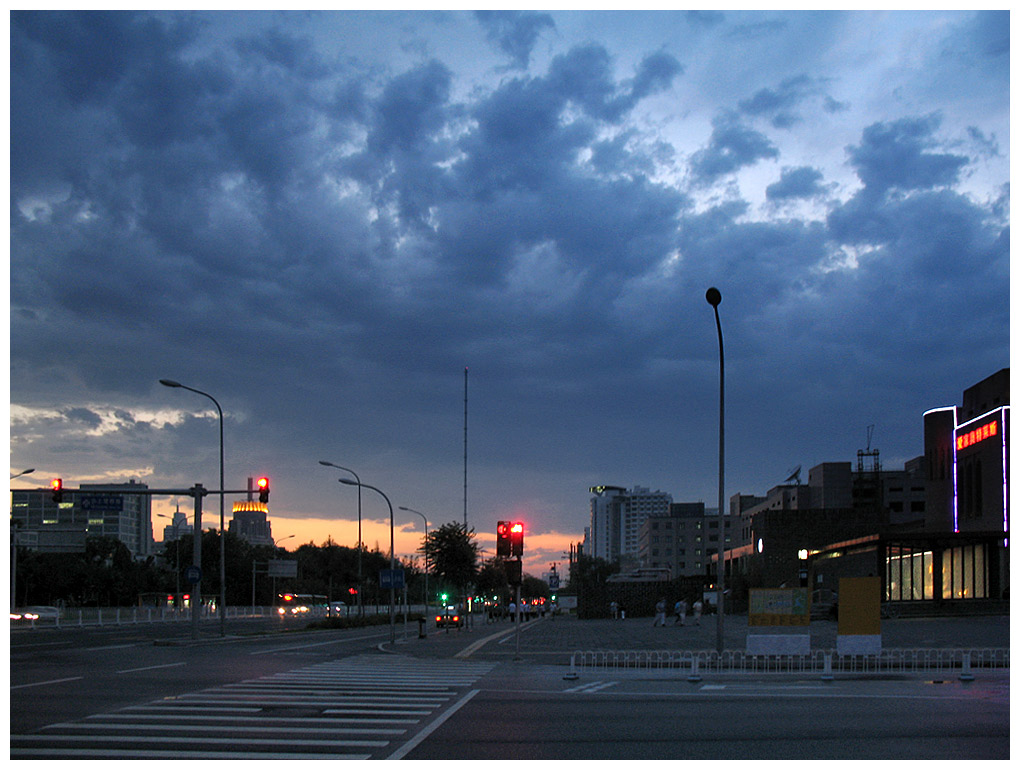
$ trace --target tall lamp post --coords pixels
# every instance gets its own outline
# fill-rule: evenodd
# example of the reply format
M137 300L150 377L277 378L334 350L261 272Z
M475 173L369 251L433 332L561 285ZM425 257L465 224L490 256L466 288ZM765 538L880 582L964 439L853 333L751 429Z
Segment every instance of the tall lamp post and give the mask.
M381 495L388 504L390 515L390 635L390 644L395 643L395 589L394 584L395 562L394 529L394 516L392 504L387 496L379 489L373 486L361 483L360 480L356 481L345 479L339 479L341 483L370 489Z
M162 385L173 388L181 388L209 398L216 406L219 417L220 454L219 459L220 481L220 530L219 534L220 548L220 630L221 636L225 636L226 593L225 588L225 518L224 465L223 414L219 403L213 396L200 390L184 385L176 381L167 379L158 380ZM200 532L195 535L200 538Z
M429 614L428 569L428 553L425 549L424 554L425 565L424 570L425 610L425 617L427 618ZM406 507L400 506L400 510L410 512L418 515L422 517L424 522L425 539L427 543L428 530L427 517L419 511Z
M11 522L11 598L10 609L13 614L16 604L16 585L18 532L17 529L18 523L12 519ZM35 472L35 468L30 468L16 474L11 475L10 478L12 480Z
M362 502L360 482L360 477L352 470L327 461L320 460L319 463L324 466L335 468L351 474L357 480L359 485L358 492L358 557L357 561L358 567L357 601L358 605L358 616L363 618L362 590L362 554L363 550L362 543Z
M721 293L716 287L710 287L706 293L706 300L714 309L718 336L720 368L719 383L719 460L718 483L718 512L720 523L719 546L717 552L717 651L721 654L724 647L723 635L724 621L725 539L725 529L723 520L724 508L724 367L723 338L718 308L722 300Z

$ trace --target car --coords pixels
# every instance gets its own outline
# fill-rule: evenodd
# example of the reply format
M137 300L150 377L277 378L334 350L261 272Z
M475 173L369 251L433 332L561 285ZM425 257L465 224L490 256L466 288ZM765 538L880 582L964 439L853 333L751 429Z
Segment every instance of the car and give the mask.
M453 605L449 605L442 609L440 613L435 617L437 627L462 627L464 624L463 616L458 612L457 607Z
M332 617L341 617L349 615L349 609L344 601L332 601L327 607L327 616Z
M27 620L31 621L38 620L49 620L54 621L58 620L60 616L60 612L59 608L50 606L33 606L18 610L10 613L10 620Z

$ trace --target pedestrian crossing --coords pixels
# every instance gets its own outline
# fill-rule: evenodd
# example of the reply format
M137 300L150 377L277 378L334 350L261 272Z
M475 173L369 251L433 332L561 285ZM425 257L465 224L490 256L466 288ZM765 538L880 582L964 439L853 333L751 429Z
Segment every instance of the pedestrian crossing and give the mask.
M387 758L394 754L492 668L494 664L478 661L418 659L393 655L359 655L287 672L172 697L74 721L49 725L31 734L11 735L11 758L146 759L356 759Z

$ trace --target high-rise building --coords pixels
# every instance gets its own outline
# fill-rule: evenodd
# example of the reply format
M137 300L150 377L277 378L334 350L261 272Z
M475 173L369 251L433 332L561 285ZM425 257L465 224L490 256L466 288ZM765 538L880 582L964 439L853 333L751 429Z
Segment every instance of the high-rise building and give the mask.
M591 555L611 561L627 557L637 560L639 556L641 526L649 516L668 515L672 495L659 491L653 492L646 488L636 486L629 490L622 487L598 486L590 489L595 496L590 500L591 520L591 545L593 549Z

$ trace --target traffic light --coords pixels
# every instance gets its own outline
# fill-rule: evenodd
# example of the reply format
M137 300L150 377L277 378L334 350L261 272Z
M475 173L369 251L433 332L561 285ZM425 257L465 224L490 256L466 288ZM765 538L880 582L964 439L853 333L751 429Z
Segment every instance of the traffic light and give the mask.
M62 479L56 478L51 481L52 497L53 501L57 503L62 502Z
M522 556L523 552L524 534L524 526L522 522L513 522L510 527L510 541L511 555L516 556Z
M498 521L496 530L497 536L497 541L496 556L503 557L509 556L511 552L510 541L510 522L504 521Z
M269 495L270 491L269 480L267 477L260 477L257 484L259 489L259 501L262 503L268 503Z

